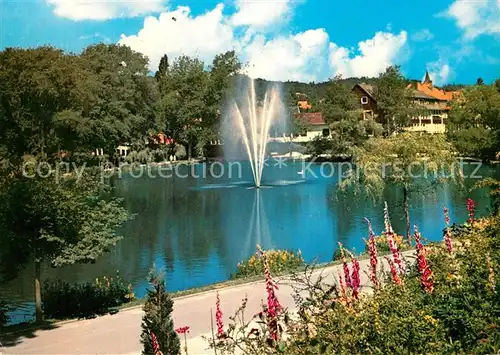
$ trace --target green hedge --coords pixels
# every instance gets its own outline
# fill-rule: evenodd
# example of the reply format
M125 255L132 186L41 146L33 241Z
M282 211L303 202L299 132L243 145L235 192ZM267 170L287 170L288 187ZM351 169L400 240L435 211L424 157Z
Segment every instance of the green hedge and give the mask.
M130 301L135 297L131 291L131 285L127 285L119 276L112 278L104 277L100 279L98 278L93 282L87 282L71 284L67 282L59 280L48 280L44 283L43 292L43 309L45 317L56 319L63 319L89 317L107 313L112 308Z

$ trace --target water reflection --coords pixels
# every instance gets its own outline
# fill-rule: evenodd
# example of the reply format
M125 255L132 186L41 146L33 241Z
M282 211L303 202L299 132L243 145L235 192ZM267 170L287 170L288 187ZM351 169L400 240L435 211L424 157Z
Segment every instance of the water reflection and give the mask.
M265 168L262 182L266 189L248 189L252 180L250 167L243 165L241 178L236 179L225 175L219 178L196 178L190 175L186 178L134 178L126 174L113 182L115 195L122 198L128 211L135 214L135 218L126 224L121 232L124 238L111 252L90 265L78 265L57 269L44 266L43 278L55 277L73 282L91 280L98 276L120 274L133 285L135 294L142 297L147 286L146 277L153 264L160 268L165 268L168 288L172 291L205 285L227 279L235 270L237 263L255 253L255 244L261 244L264 249L272 248L301 250L306 261L329 261L340 240L346 247L360 251L364 248L362 239L367 232L364 216L370 219L377 234L383 229L382 204L368 199L356 199L352 196L336 199L338 176L321 178L319 164L310 168L320 178L312 178L310 173L305 179L297 173L303 169L302 162L290 163L281 169L271 167ZM468 217L464 202L469 196L476 200L478 215L484 215L491 210L486 189L468 191L477 181L466 180L463 187L450 184L410 195L410 216L412 224L417 224L425 238L441 240L441 228L444 224L442 209L445 205L449 208L452 221L464 221ZM33 299L33 265L28 265L14 282L1 288L0 293L20 305ZM389 204L392 225L398 233L403 233L405 228L401 189L389 186L384 190L384 198ZM193 168L199 176L210 164L199 164ZM481 173L486 176L495 176L496 170L486 166ZM192 167L185 167L181 173L189 172ZM31 313L28 303L24 313ZM230 185L232 188L217 188Z

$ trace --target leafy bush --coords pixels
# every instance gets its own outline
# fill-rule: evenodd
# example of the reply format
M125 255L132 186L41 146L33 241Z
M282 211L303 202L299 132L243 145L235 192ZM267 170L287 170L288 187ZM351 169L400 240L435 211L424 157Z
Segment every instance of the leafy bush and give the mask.
M135 297L131 291L131 285L127 286L118 275L114 278L104 277L100 279L98 278L93 282L76 283L72 284L59 280L49 280L45 281L43 289L43 308L45 316L54 319L62 319L88 317L109 312L110 308L115 307L132 300Z
M277 274L296 270L299 268L305 266L305 264L300 250L296 252L295 251L281 250L269 250L265 252L269 264L270 272ZM264 269L263 260L261 256L254 254L248 260L238 263L236 273L230 277L235 279L258 275L263 275Z
M375 239L376 246L378 251L383 252L381 253L389 252L390 250L387 240L387 239L384 233L383 232L380 236L376 236ZM394 234L393 238L398 247L399 250L407 250L411 248L411 246L403 236L396 234Z

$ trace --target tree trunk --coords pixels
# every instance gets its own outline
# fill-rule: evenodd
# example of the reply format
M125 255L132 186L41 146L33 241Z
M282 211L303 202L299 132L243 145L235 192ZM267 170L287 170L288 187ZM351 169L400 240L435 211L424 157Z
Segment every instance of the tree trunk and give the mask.
M41 262L39 261L35 261L35 294L36 316L36 322L38 323L42 322L43 318L42 309L41 288Z
M406 232L408 243L412 244L411 243L410 225L409 206L409 196L407 185L406 187L406 183L403 187L404 201L404 209L406 221Z
M188 159L190 162L192 155L192 146L190 142L188 144Z

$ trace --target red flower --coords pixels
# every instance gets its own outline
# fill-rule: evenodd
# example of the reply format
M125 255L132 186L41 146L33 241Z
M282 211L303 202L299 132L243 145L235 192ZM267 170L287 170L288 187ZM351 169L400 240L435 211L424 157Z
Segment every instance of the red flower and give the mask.
M416 226L415 227L414 237L416 242L417 264L421 277L420 276L421 285L425 292L429 293L433 293L433 276L432 271L426 259L426 251L421 241L421 236Z
M188 326L183 326L185 327L181 327L174 330L179 334L184 334L189 333L190 327Z
M470 198L468 198L466 204L467 209L469 218L468 221L470 223L474 222L475 214L475 201Z
M223 321L223 314L221 310L220 303L220 297L218 291L216 293L216 313L217 333L217 337L220 338L224 336Z
M154 355L158 355L160 352L160 348L157 337L156 336L153 331L152 333L151 331L151 335L152 343L153 353Z
M345 257L344 250L341 243L339 241L339 246L341 254L341 257L343 265L344 276L347 287L352 288L352 283L350 273L350 271Z
M400 273L404 273L404 268L401 255L397 247L397 245L394 239L394 233L392 227L390 223L387 203L385 201L384 214L385 232L384 232L388 245L393 257L394 262L398 267Z
M377 277L377 271L378 255L376 246L375 237L370 221L366 217L365 220L368 224L369 232L368 248L370 259L370 279L374 287L376 288L380 285Z
M443 212L444 212L446 228L444 238L445 244L449 253L451 254L452 252L452 243L450 227L449 228L450 224L449 212L447 208L445 207L444 206Z
M352 265L351 286L352 284L352 294L353 298L358 299L359 292L360 288L360 267L359 263L352 253L350 253L351 261Z
M389 265L393 281L396 285L402 285L402 280L399 275L395 264L391 259L386 256L385 257Z
M277 317L282 308L276 295L275 290L279 289L272 278L269 267L266 255L260 247L261 246L257 245L257 250L263 259L264 271L265 275L266 289L268 295L267 300L267 306L268 328L270 332L273 339L278 341L278 326Z

